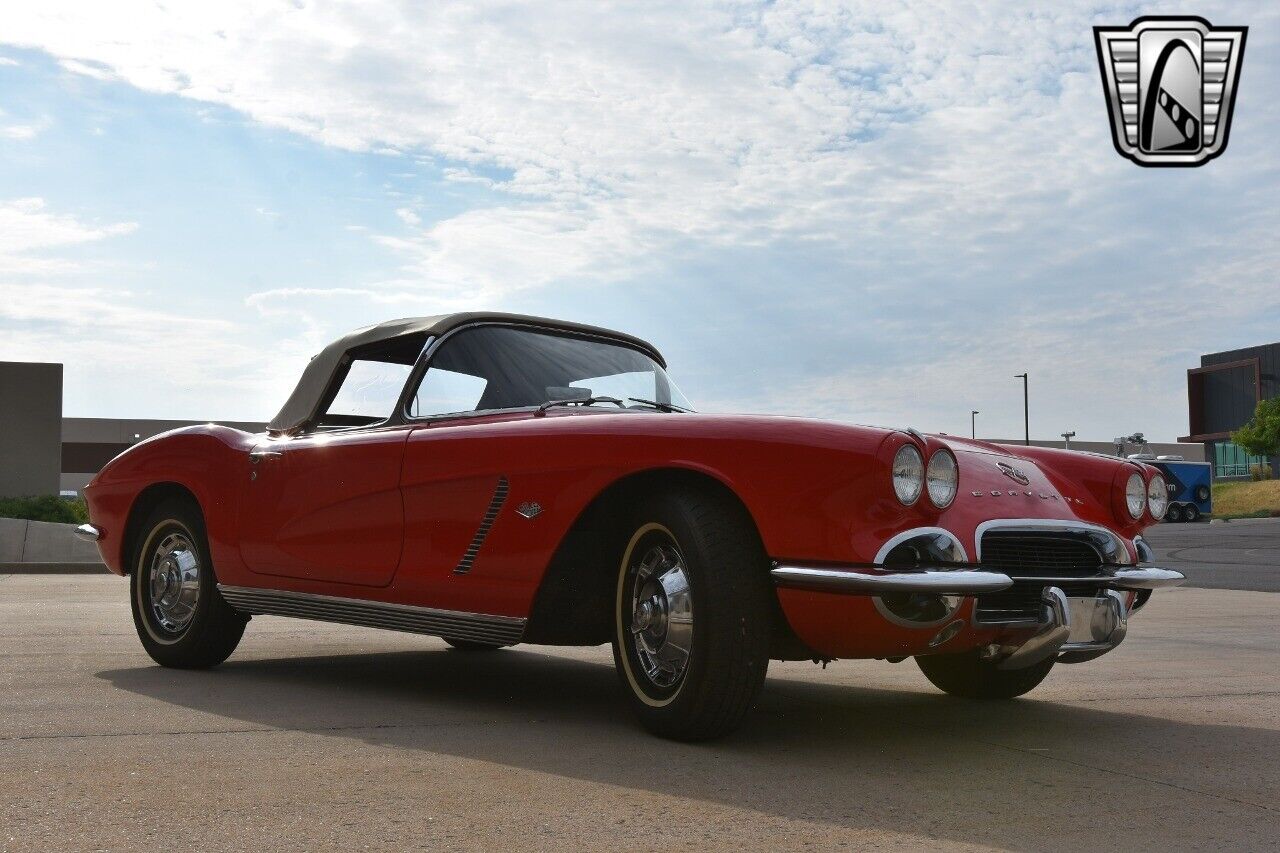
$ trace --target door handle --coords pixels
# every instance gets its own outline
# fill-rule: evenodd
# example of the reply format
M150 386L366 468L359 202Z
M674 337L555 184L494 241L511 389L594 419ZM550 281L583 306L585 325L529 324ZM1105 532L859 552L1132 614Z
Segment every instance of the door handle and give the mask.
M249 451L248 457L251 464L256 464L265 459L271 459L283 456L282 452L277 451L257 450Z

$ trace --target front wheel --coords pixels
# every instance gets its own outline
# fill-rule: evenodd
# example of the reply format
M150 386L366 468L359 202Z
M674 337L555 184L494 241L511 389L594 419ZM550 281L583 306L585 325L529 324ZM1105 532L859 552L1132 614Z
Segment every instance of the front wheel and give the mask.
M147 653L160 665L179 668L207 668L223 662L233 652L241 639L248 617L232 609L218 592L200 510L188 501L170 501L156 508L144 523L139 545L134 554L130 585L133 617L138 635Z
M1172 523L1177 523L1183 521L1183 511L1180 505L1175 504L1171 504L1168 508L1165 515L1165 521Z
M1186 504L1183 509L1184 521L1191 523L1198 521L1200 514L1199 508L1192 504Z
M981 659L978 650L963 653L921 656L914 660L931 683L948 694L971 699L1010 699L1027 693L1042 682L1054 665L1053 657L1024 669L1000 670L994 662Z
M643 725L660 736L687 741L708 740L736 729L757 697L766 676L772 621L768 564L754 526L742 510L726 499L693 491L664 495L647 502L633 518L620 563L616 585L613 651L617 668L633 707Z

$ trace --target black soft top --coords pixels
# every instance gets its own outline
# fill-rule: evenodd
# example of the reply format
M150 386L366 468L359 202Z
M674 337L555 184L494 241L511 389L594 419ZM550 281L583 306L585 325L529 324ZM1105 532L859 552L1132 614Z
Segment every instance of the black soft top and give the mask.
M614 339L644 351L665 368L666 364L660 353L648 342L624 333L593 326L533 316L494 312L466 312L450 314L393 320L358 329L336 340L311 359L294 390L280 411L267 426L270 432L289 432L302 426L314 417L322 397L346 354L354 349L408 335L424 334L437 337L462 326L483 323L491 323L533 326Z

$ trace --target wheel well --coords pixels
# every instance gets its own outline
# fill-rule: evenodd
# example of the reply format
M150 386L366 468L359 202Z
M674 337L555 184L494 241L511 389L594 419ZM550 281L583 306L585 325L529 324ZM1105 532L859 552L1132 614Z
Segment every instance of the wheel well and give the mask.
M189 502L203 517L199 502L195 495L183 485L172 482L163 482L149 485L135 498L126 523L124 538L122 544L121 558L126 575L132 573L135 550L138 546L138 539L142 534L142 526L155 508L171 500Z
M624 546L625 525L632 508L649 496L679 489L695 489L713 494L740 511L758 533L758 529L747 508L736 493L721 481L707 474L687 469L664 468L644 471L619 479L600 493L580 514L554 554L537 592L524 635L524 642L557 645L598 645L611 640L615 572Z

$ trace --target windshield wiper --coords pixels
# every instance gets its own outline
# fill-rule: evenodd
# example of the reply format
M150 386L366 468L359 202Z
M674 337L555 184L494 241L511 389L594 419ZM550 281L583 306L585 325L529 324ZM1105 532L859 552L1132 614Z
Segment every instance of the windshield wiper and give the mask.
M693 413L693 410L685 408L668 403L663 403L651 400L641 398L629 397L629 401L651 406L665 412Z
M622 408L626 408L625 404L617 398L605 396L591 396L571 399L549 400L540 405L535 412L535 416L543 416L549 408L557 406L580 405L586 406L596 403L613 403Z

